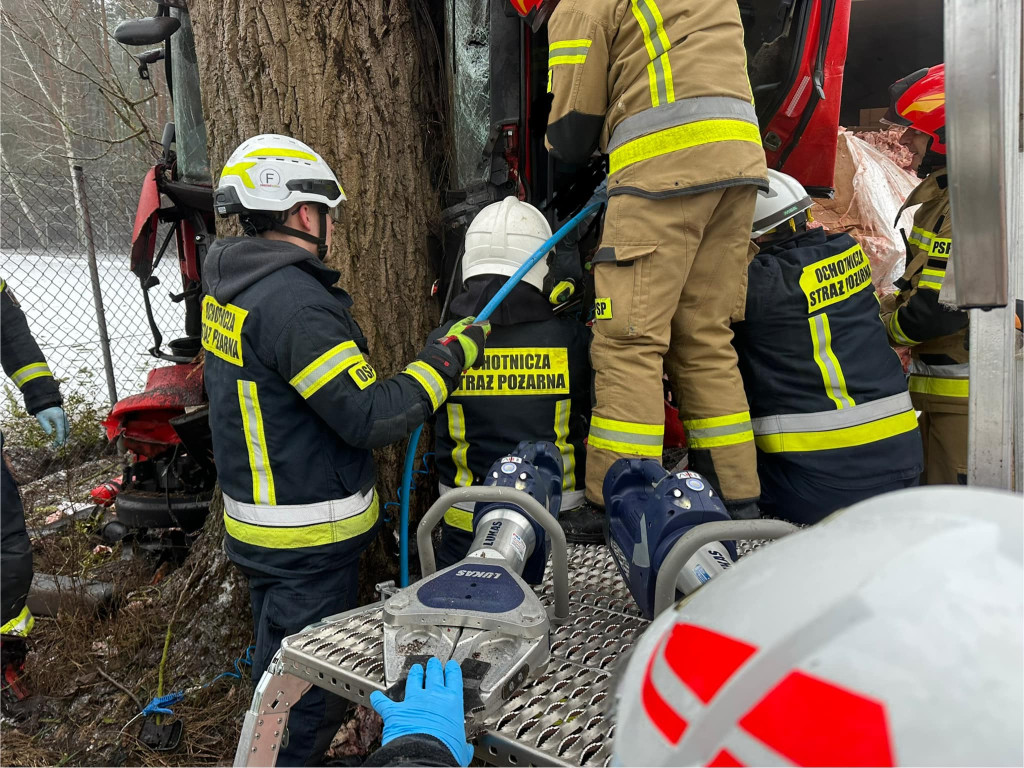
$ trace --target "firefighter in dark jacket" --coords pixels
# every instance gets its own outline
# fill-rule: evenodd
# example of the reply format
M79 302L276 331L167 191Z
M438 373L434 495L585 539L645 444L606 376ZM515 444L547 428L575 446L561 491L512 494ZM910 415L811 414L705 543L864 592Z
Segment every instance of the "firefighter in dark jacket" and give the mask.
M459 386L436 415L435 459L439 477L439 492L481 483L493 462L515 448L520 441L549 441L559 448L563 467L562 503L559 519L570 542L599 543L603 540L601 515L584 503L585 462L584 445L590 403L589 332L584 324L555 314L543 291L549 266L543 258L513 289L490 320L494 330L488 340L487 352L463 375ZM455 315L476 315L516 271L551 235L550 226L540 211L512 196L483 208L468 228L462 265L463 290L451 302ZM445 515L438 561L444 567L465 557L472 538L472 504L450 509ZM434 331L430 339L443 337L449 332L451 322Z
M770 191L759 193L752 236L761 249L749 266L745 318L734 325L736 349L750 406L762 493L760 505L763 514L802 524L813 524L836 510L875 495L916 485L923 459L916 418L899 359L889 345L873 289L870 262L857 242L846 233L827 234L824 229L807 227L810 198L796 179L769 169Z
M742 307L747 244L757 188L767 187L764 155L748 77L739 8L734 0L564 0L512 3L538 23L552 5L548 20L550 112L545 140L554 158L581 165L598 149L609 156L608 203L600 246L592 261L596 295L592 357L595 400L589 433L586 496L600 506L606 470L619 458L662 457L664 437L663 372L668 374L688 436L690 467L710 478L733 517L756 517L759 492L753 434L729 326L731 317Z
M473 363L484 344L487 328L464 321L452 327L446 339L431 343L401 373L384 380L368 362L366 339L350 313L352 298L334 285L341 275L323 265L333 228L328 214L345 196L333 172L317 153L301 142L281 135L260 135L240 144L224 166L214 204L220 215L238 214L247 237L218 239L205 261L202 339L214 454L225 506L226 552L248 578L256 636L253 679L258 682L284 638L323 617L355 607L359 556L376 535L380 522L372 450L402 439L443 404L465 365ZM340 698L315 687L292 709L288 741L277 760L282 766L318 763L339 725L344 706Z
M896 218L908 207L917 206L907 244L907 267L897 284L898 292L882 300L882 313L892 344L911 347L910 390L916 409L921 412L919 421L925 448L925 468L921 479L923 484L967 484L968 395L969 391L968 313L955 307L950 285L946 287L946 272L952 263L952 222L946 166L944 64L910 74L890 87L890 106L884 121L907 127L899 142L912 151L915 171L924 180L908 197Z
M24 512L18 488L4 460L0 460L0 517L3 526L0 541L0 605L0 645L2 649L3 693L5 701L22 699L28 694L20 680L25 661L25 639L33 628L34 620L26 601L32 578L32 552L25 525ZM32 335L23 311L6 281L0 277L0 357L4 371L22 393L26 410L35 417L46 433L54 436L53 446L60 447L66 442L69 429L58 386L38 345ZM0 449L3 443L3 436L0 432Z

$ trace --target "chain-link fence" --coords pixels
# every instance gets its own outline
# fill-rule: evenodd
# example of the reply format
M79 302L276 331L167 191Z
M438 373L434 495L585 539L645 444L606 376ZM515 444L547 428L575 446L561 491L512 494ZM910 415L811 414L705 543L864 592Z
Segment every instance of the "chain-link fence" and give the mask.
M86 208L76 191L74 176L49 176L11 172L0 173L0 276L7 280L25 312L34 335L64 391L76 390L99 404L110 397L105 367L105 352L95 294L101 296L113 383L119 398L142 391L148 371L160 362L147 353L153 343L139 279L129 269L132 230L142 179L118 179L91 177L87 167L80 175ZM150 291L154 317L164 336L174 338L184 327L184 309L170 300L169 291L181 291L181 279L173 239L156 272L161 284ZM95 277L91 273L89 252L95 253ZM162 242L164 231L159 232L157 243ZM85 226L87 212L91 228Z

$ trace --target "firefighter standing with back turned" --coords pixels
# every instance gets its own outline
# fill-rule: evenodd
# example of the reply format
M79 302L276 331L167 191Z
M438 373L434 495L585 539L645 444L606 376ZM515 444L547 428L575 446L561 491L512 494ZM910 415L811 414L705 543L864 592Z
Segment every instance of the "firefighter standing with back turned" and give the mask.
M462 368L472 365L484 345L487 327L460 321L443 338L427 345L413 362L392 378L381 379L367 360L367 340L351 315L352 297L334 285L341 275L323 264L333 231L329 211L346 198L333 172L313 149L290 137L267 134L249 139L237 148L224 167L215 196L215 209L222 215L238 214L247 236L217 239L204 263L203 342L214 456L224 499L227 556L247 575L256 636L252 676L257 684L285 637L318 620L356 606L359 557L379 529L379 502L374 488L376 476L371 450L404 438L434 412L457 385ZM342 721L344 700L315 686L292 710L287 743L278 756L279 765L318 764Z
M730 317L742 309L749 233L757 188L767 189L765 160L748 77L739 8L734 0L563 0L558 4L516 1L534 24L549 14L549 89L553 98L546 139L552 155L565 162L583 164L598 146L609 157L608 204L601 243L593 260L596 300L592 361L595 372L595 405L589 434L586 496L592 503L603 506L602 485L607 470L617 458L661 457L664 431L662 372L668 373L688 436L690 465L713 482L734 518L756 517L759 488L751 423L730 331Z
M926 462L921 484L966 484L968 419L969 355L967 347L968 313L953 306L942 289L952 254L952 223L946 166L944 64L910 74L890 86L890 107L883 120L891 124L907 126L899 142L912 151L914 168L923 181L908 197L896 218L908 207L918 205L907 242L907 268L897 284L898 292L882 299L882 316L893 344L911 346L910 389L915 408L921 412L919 420Z

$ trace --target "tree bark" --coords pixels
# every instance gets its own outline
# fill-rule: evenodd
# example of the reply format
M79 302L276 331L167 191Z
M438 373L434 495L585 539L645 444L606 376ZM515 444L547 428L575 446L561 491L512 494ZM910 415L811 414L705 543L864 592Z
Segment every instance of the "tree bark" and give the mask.
M438 317L429 296L431 278L427 255L428 235L438 220L438 197L431 175L432 148L442 149L429 86L438 80L429 30L411 6L423 0L215 0L193 0L189 5L194 27L213 179L233 149L246 138L261 133L282 133L302 140L318 151L335 171L347 195L327 263L342 273L340 284L355 299L354 313L369 341L372 361L381 375L392 375L413 359ZM403 445L377 452L381 502L396 500ZM395 565L377 546L363 565L364 582L370 585L395 575Z

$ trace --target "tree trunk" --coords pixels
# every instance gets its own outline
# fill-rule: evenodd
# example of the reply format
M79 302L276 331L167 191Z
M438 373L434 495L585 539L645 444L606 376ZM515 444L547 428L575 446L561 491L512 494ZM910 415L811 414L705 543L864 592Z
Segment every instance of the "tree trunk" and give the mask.
M211 168L215 180L230 152L245 139L259 133L282 133L302 140L318 151L335 171L347 195L327 263L343 273L339 284L355 298L354 313L369 341L372 362L382 375L392 375L413 359L438 317L429 296L428 234L438 219L438 197L431 175L432 152L442 150L440 135L429 135L439 123L431 103L430 84L438 78L426 22L414 12L423 0L306 0L192 0L189 7L194 27ZM381 503L396 500L404 445L377 452ZM378 544L363 563L364 583L369 585L395 576L396 565Z

